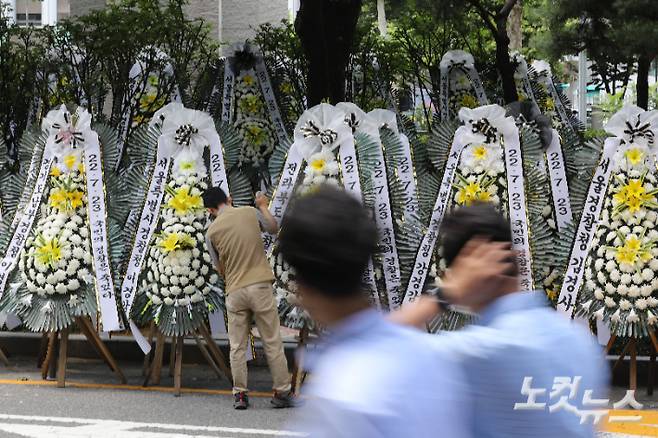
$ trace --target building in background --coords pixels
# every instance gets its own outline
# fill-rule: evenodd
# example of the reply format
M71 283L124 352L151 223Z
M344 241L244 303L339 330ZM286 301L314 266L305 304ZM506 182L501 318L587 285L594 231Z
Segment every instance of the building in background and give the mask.
M212 33L219 41L230 44L243 41L254 36L256 27L264 23L277 23L292 16L299 6L299 0L190 0L186 7L189 18L202 18L210 25ZM7 4L13 11L10 15L10 19L21 25L53 25L59 20L72 16L84 15L93 10L105 7L109 0L0 0L3 4Z
M8 6L10 21L15 22L20 26L33 25L37 26L46 25L54 25L59 20L66 18L70 15L70 0L0 0L1 3Z

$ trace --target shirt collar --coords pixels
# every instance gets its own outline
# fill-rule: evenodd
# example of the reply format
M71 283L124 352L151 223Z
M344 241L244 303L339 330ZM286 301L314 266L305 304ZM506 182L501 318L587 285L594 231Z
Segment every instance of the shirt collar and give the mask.
M548 303L547 299L544 293L537 291L525 291L521 292L516 292L502 296L485 308L480 317L477 323L483 326L490 325L498 316L509 313L528 309L546 307Z
M323 356L326 350L332 346L340 344L345 341L361 336L370 332L378 325L384 321L382 315L374 309L367 309L349 316L343 319L332 326L327 328L320 341L307 349L304 357L306 369L312 370Z
M382 317L376 310L369 308L351 315L343 319L332 326L327 328L327 332L329 340L332 343L348 338L352 338L356 335L368 332L372 327L381 322Z

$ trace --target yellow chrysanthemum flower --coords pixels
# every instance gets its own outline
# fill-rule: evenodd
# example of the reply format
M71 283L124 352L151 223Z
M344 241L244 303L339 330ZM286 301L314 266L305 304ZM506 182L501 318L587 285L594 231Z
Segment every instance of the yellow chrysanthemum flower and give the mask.
M179 167L181 171L191 171L195 170L195 162L193 161L185 161L181 162Z
M49 205L61 212L67 212L75 210L83 205L83 192L75 189L71 191L61 187L56 187L51 190L49 197Z
M622 211L627 209L632 213L639 211L642 207L650 206L655 204L655 191L648 192L644 186L643 179L631 179L614 194L613 198L619 205L615 208L616 212Z
M203 208L203 202L201 196L190 194L190 187L181 187L173 191L171 199L167 202L167 207L173 209L177 215L182 216Z
M650 251L652 244L643 244L639 238L631 235L630 237L626 238L623 246L614 249L615 251L615 257L618 263L630 264L632 265L640 261L646 262L652 258L651 251Z
M545 106L548 111L553 111L555 108L555 103L553 99L551 98L547 98L545 102Z
M468 184L461 187L460 188L457 194L457 203L460 205L464 205L468 206L475 202L491 202L491 196L486 189L476 182L472 182Z
M256 82L256 80L254 76L250 75L245 75L242 79L243 84L247 86L253 86Z
M642 161L644 157L644 153L641 149L637 148L631 148L624 152L624 155L627 160L633 165L637 165L638 164Z
M165 234L163 238L159 241L158 245L164 253L169 253L176 250L194 247L195 243L194 239L187 233L182 233L178 232L176 233L171 233Z
M35 259L42 264L53 267L62 257L62 246L57 237L47 240L41 237L37 240L37 246L35 252Z
M75 155L68 155L64 157L63 162L68 169L73 169L75 166L77 159Z
M54 166L51 168L50 175L54 177L58 177L61 176L62 172L61 171L57 166Z
M485 160L488 154L488 150L484 145L480 145L474 149L473 154L474 158L478 160Z
M312 160L309 164L309 166L317 172L322 172L324 169L326 165L326 160L322 158L317 158Z
M462 97L461 102L460 102L462 107L473 108L477 107L478 106L478 102L475 98L475 97L469 94L467 94Z

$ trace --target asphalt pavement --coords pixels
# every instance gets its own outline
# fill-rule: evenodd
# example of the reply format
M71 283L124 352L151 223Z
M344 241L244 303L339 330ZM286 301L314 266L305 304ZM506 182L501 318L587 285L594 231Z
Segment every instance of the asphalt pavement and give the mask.
M114 376L101 361L73 359L69 361L66 388L57 388L54 381L42 381L34 359L13 357L9 369L0 365L0 438L193 438L297 437L302 435L290 431L294 418L294 410L276 410L269 407L270 376L266 367L250 367L250 386L252 390L252 408L246 411L233 410L229 382L225 379L218 379L206 365L185 364L183 368L183 395L176 398L172 392L173 381L165 365L160 386L143 388L142 366L135 362L120 363L129 385L119 385ZM599 438L627 438L645 436L658 436L658 412L654 411L645 420L645 426L621 425L600 434ZM656 409L656 397L637 397L650 409Z

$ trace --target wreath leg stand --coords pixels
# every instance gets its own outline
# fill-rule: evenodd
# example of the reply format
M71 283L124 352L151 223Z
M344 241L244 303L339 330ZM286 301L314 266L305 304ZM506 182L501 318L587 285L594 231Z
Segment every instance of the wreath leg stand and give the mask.
M309 331L305 323L304 326L300 329L299 338L296 354L296 360L293 368L292 379L292 386L291 391L296 394L300 391L307 374L304 370L304 352L306 347Z
M623 362L627 354L629 355L630 364L629 367L629 389L633 390L637 390L637 341L635 338L631 338L625 345L617 360L613 366L613 371ZM649 332L649 334L652 344L651 360L649 364L649 377L648 392L651 396L653 392L653 377L655 362L656 352L658 352L658 339L654 332ZM617 338L617 335L612 335L606 347L605 352L606 356L608 354Z
M44 380L49 376L52 378L57 377L57 386L61 388L65 387L67 362L68 356L68 349L69 327L58 331L54 331L47 334L48 340L45 356L41 365L41 373ZM126 384L127 382L125 377L118 365L87 317L76 317L76 323L77 325L95 350L117 376L122 384Z
M2 362L5 366L9 366L9 362L4 352L0 346L0 362Z
M204 323L197 331L192 334L203 357L207 361L211 368L220 379L225 378L232 383L232 374L224 356L212 337L207 327ZM170 364L170 374L174 379L174 396L181 396L182 363L184 340L184 336L174 336L171 341ZM158 331L156 342L154 358L149 368L144 381L143 386L151 384L156 385L160 385L164 355L165 337L162 333Z

